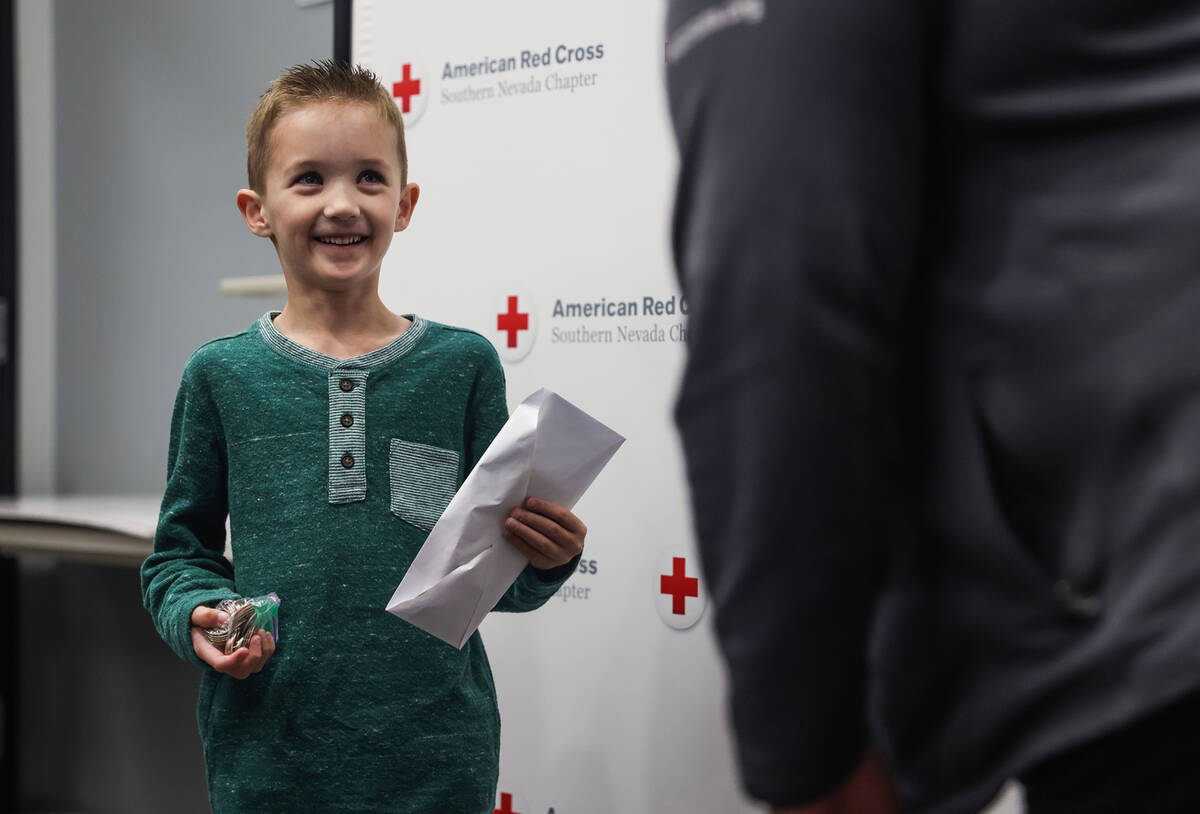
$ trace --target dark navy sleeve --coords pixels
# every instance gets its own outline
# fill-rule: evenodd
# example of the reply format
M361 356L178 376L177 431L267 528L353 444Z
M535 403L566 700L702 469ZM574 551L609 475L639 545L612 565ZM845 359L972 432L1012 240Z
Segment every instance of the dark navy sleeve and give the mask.
M675 414L684 443L695 523L722 653L729 666L732 714L743 781L751 795L777 805L798 805L822 797L841 784L860 762L867 746L868 639L889 552L904 528L898 486L904 479L898 434L907 301L917 271L925 179L925 57L928 32L918 4L884 0L674 1L668 15L668 91L681 160L673 235L676 259L689 308L689 356Z

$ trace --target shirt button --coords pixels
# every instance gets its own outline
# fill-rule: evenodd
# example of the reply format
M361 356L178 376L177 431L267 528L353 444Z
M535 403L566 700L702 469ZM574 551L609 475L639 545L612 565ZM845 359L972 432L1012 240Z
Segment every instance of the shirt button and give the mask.
M344 468L349 469L353 467L355 462L354 456L351 453L347 452L341 457L341 463Z
M342 426L346 428L350 428L354 423L354 416L350 413L344 413L341 417L340 422Z
M340 389L344 392L349 392L353 390L355 386L354 380L347 378L342 378L339 383Z

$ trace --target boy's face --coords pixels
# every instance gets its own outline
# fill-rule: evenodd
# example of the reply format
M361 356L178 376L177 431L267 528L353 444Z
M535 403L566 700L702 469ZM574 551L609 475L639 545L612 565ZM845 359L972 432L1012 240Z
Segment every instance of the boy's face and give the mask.
M407 227L420 190L413 183L402 188L395 130L364 103L321 102L291 110L278 119L269 133L269 157L263 193L241 189L236 200L252 233L273 239L290 288L295 285L326 290L350 290L361 284L376 285L381 262L394 233Z

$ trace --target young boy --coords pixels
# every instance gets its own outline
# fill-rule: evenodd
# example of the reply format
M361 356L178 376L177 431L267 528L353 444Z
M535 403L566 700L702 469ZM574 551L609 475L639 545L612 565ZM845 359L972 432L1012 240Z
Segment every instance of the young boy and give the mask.
M378 296L379 267L394 233L407 228L420 192L408 181L402 121L392 98L369 71L328 62L291 68L263 94L247 126L249 184L236 198L249 230L274 243L289 289L283 312L265 315L243 333L209 342L195 352L184 370L172 421L167 483L154 547L141 572L144 601L165 641L183 658L205 666L197 709L214 812L491 812L498 774L499 720L493 680L478 632L460 652L383 610L442 509L508 417L503 374L492 345L475 333L389 312ZM532 497L506 519L503 533L531 562L495 609L524 612L540 606L574 570L587 530L571 511ZM209 644L202 632L224 620L212 605L224 598L271 593L280 596L281 643L262 633L229 657ZM223 557L227 514L232 537L233 565Z

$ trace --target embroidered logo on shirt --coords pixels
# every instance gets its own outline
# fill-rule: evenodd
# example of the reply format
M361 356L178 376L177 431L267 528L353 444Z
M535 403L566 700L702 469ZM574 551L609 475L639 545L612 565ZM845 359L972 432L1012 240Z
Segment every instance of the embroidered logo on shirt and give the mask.
M765 0L728 0L728 2L708 8L692 17L679 26L669 37L666 48L666 59L668 63L676 62L697 45L714 34L736 25L761 23L765 16Z

